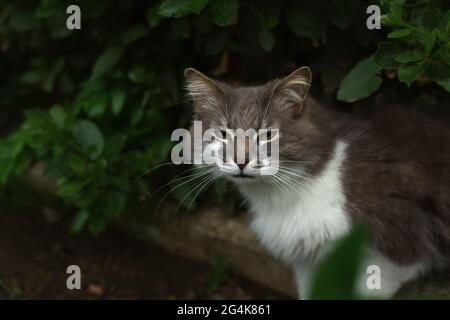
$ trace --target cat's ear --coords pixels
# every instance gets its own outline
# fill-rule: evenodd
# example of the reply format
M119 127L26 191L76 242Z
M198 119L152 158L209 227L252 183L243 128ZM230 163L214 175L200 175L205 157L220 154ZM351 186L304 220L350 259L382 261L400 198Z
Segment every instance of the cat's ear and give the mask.
M305 102L307 98L312 78L311 71L309 67L301 67L293 72L289 75L279 81L276 85L274 93L277 97L287 102L292 103L295 109L296 113L300 113L303 110Z
M191 98L194 103L194 109L202 109L215 108L219 101L224 98L224 92L217 81L211 79L200 72L192 68L189 68L184 71L186 81L185 88L186 88L188 97Z

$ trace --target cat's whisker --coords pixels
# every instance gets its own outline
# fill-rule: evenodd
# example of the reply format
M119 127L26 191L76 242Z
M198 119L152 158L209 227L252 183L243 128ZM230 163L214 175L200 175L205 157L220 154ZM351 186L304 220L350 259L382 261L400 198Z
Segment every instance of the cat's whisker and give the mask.
M281 173L282 172L295 176L304 180L310 180L314 177L310 175L300 171L292 171L286 168L282 167L278 167L278 169Z
M167 196L174 191L179 188L186 184L196 180L197 179L203 177L217 169L215 168L211 168L207 170L208 171L198 173L193 177L177 185L168 191L160 200L157 207L157 212L158 212L161 205Z
M302 180L314 182L320 181L321 184L324 184L329 185L328 182L322 180L318 180L312 175L308 173L301 171L296 170L288 167L281 167L282 170L279 170L287 174L293 175L298 177L297 173L301 175L305 175L306 176L302 177Z
M185 176L181 176L188 172L195 170L199 170L202 169L197 167L193 167L186 170L184 170L178 174L169 181L155 190L150 195L146 194L143 196L145 197L143 202L142 207L145 207L145 204L149 202L155 195L165 188L169 186L175 182L192 177L199 173L190 174Z
M298 181L294 181L294 179L282 173L278 175L273 176L275 177L273 178L276 179L286 186L288 190L288 193L290 200L295 201L298 194L296 194L296 189L295 187Z
M166 187L178 181L192 177L202 172L196 172L185 176L181 176L188 172L197 170L199 171L204 168L194 167L192 168L185 170L178 174L168 182L154 191L147 199L148 200L152 199L157 193Z
M271 160L271 162L278 163L317 163L317 161L313 160Z
M282 169L290 171L301 175L307 177L314 179L315 179L315 176L312 175L304 170L297 169L287 166L279 165L278 167Z
M132 181L132 184L136 183L136 182L144 176L148 174L154 170L162 167L168 165L176 165L172 162L165 162L167 163L160 164L151 168L147 170L142 173Z
M275 176L272 176L268 175L266 177L268 181L272 182L272 186L276 187L276 188L280 189L280 190L283 194L287 196L287 192L282 184L278 180Z
M294 200L295 198L293 195L293 189L292 184L290 184L286 181L279 175L270 175L266 176L268 181L273 181L272 186L274 186L277 188L279 188L284 195L291 200Z
M191 190L180 200L175 212L178 212L180 208L183 204L185 199L193 192L198 189L199 191L196 193L187 207L188 211L198 195L208 186L210 182L214 180L219 170L215 169L209 174L202 178L202 180L198 182L198 184Z
M194 202L200 194L206 190L209 186L212 183L221 175L220 170L216 170L218 171L212 173L211 176L210 180L206 181L204 184L194 196L191 201L188 205L187 209L190 210Z

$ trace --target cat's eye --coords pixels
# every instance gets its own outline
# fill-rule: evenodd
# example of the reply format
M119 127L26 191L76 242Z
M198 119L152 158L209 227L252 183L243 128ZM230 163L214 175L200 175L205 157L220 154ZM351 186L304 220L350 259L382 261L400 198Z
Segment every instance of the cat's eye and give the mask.
M273 140L277 137L277 133L273 132L273 130L269 130L261 132L258 135L258 142L268 142Z
M227 131L222 129L218 131L220 132L222 138L225 139L227 136Z
M219 140L222 141L226 141L227 139L227 131L224 129L216 129L214 133L215 137Z

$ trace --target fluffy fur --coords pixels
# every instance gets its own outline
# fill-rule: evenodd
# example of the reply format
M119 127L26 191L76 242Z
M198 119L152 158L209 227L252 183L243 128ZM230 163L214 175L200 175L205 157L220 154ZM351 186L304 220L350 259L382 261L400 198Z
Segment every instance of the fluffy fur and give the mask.
M256 233L264 247L276 257L291 265L298 285L300 297L306 298L314 268L338 239L348 233L356 221L370 226L374 238L366 250L366 260L361 269L357 289L365 296L390 297L406 282L433 268L447 264L450 253L450 129L412 112L390 106L369 119L358 119L354 116L340 114L326 108L307 96L311 80L310 70L304 66L285 78L254 87L231 87L224 83L211 79L192 69L186 72L188 86L194 107L194 119L202 121L205 128L230 129L279 129L279 162L275 163L270 159L250 159L240 166L234 158L217 159L217 175L225 177L234 183L248 201L251 218L250 228ZM367 266L379 266L381 273L381 288L370 289L367 285ZM279 171L273 176L260 175L263 170L279 164Z

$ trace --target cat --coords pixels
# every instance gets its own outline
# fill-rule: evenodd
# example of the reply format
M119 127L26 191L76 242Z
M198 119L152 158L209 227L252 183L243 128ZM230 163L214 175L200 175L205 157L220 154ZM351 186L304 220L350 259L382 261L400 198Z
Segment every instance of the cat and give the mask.
M308 95L312 76L309 67L301 67L285 77L257 86L233 86L210 78L191 68L185 70L186 89L193 105L193 120L202 121L204 128L213 128L225 135L228 129L278 129L279 159L277 163L260 163L259 159L245 159L243 164L232 158L217 159L215 172L232 182L247 201L250 213L250 228L255 232L261 243L272 255L291 266L301 300L308 297L315 268L337 241L349 233L357 222L370 226L372 237L366 250L364 264L359 274L355 290L363 297L391 298L406 283L433 269L445 266L450 256L450 131L447 126L436 123L422 115L397 107L386 107L372 117L365 119L333 110L322 105ZM380 287L369 288L367 284L367 266L378 265L380 272ZM278 165L278 172L271 177L258 174L263 167Z

